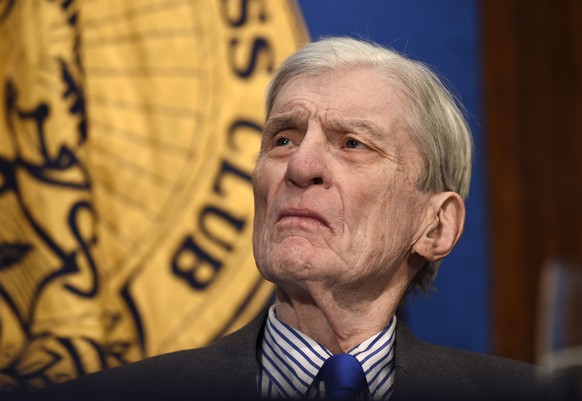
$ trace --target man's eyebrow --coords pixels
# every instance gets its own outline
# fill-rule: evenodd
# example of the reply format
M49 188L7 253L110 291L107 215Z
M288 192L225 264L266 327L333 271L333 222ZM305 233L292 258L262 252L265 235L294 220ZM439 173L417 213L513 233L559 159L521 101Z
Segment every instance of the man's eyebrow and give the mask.
M350 132L364 134L376 139L383 139L383 132L381 128L376 124L368 120L363 119L349 118L338 118L330 121L329 123L331 128L338 131L346 132Z
M271 133L280 131L286 128L295 127L301 124L306 118L306 113L289 112L289 113L280 114L278 115L269 117L265 123L264 132L268 133L271 132Z

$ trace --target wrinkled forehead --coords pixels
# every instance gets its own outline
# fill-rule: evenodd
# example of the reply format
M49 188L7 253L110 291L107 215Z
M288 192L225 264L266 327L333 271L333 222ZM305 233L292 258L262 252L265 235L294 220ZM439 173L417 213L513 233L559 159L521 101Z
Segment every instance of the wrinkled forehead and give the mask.
M325 114L331 120L341 122L364 131L377 132L379 127L392 128L397 124L400 128L407 127L406 120L408 100L394 80L385 76L376 68L367 68L328 70L316 73L305 73L293 76L284 82L278 89L272 101L267 123L275 117L279 120L305 118L309 117L313 110L307 110L311 108Z
M404 111L408 109L412 106L408 88L389 68L385 68L378 66L360 66L353 68L344 67L326 68L321 68L314 71L310 70L298 71L291 75L284 78L275 79L269 87L267 94L267 101L266 118L270 116L274 105L280 96L282 92L286 92L291 87L298 85L307 80L318 79L326 81L332 89L336 82L342 77L351 74L359 74L363 77L359 80L362 84L359 88L354 88L354 92L363 91L367 83L372 83L372 90L378 91L386 87L390 87L390 98L398 101L400 109ZM394 107L393 101L386 102L386 107Z

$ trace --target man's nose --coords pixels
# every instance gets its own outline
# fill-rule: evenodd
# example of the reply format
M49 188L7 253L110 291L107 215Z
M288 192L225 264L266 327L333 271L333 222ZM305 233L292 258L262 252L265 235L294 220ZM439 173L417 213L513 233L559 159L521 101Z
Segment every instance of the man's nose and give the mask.
M329 159L330 158L329 149L325 140L323 133L308 132L298 147L289 158L285 175L286 182L290 183L303 188L313 185L322 185L325 187L330 187L332 180Z

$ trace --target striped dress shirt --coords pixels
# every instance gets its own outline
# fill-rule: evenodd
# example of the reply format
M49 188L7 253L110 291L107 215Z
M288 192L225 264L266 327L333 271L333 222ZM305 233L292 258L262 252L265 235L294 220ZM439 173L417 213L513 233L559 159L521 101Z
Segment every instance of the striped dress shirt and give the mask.
M261 396L267 398L305 398L317 400L325 399L325 386L318 373L323 364L332 354L329 350L306 335L281 322L276 318L274 306L269 311L260 352L260 367L258 377L258 391ZM362 364L368 386L369 393L362 397L368 400L388 400L393 393L394 373L394 345L396 321L395 315L391 320L387 328L362 343L348 352Z

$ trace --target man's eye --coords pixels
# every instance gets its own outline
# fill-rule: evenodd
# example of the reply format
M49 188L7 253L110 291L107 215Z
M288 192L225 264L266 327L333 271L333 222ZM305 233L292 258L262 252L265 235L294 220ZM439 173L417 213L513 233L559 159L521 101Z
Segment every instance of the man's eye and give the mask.
M359 147L362 146L361 142L357 141L359 140L351 139L352 138L348 139L347 139L345 143L346 148L354 149Z
M278 138L275 142L275 146L285 146L289 144L290 143L290 139L285 137L280 137L282 138Z

